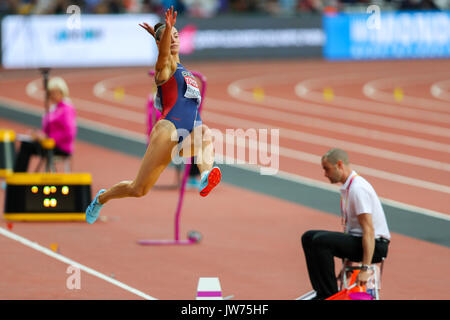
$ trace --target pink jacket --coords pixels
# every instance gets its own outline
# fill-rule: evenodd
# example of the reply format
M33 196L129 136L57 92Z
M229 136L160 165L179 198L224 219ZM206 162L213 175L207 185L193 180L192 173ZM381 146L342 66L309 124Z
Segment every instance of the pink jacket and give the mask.
M76 112L70 101L66 100L59 102L53 110L44 115L42 122L42 126L43 130L49 137L54 139L56 147L70 154L72 154L74 150L74 144L77 132L76 119Z

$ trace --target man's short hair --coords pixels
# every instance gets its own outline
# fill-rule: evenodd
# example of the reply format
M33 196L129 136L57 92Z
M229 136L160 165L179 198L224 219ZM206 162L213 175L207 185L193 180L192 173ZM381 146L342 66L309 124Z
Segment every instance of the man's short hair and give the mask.
M326 153L322 156L322 160L326 159L328 162L334 165L340 160L346 165L350 164L349 163L349 158L347 152L341 149L337 148L333 148Z

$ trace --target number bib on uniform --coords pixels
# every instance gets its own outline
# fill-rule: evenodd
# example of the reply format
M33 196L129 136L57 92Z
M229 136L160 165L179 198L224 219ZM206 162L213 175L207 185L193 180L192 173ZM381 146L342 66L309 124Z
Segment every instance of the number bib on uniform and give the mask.
M201 93L199 87L195 78L192 74L179 64L176 71L172 77L167 81L160 86L159 86L156 94L153 99L154 107L162 113L167 104L171 104L170 108L176 103L185 103L181 100L191 99L195 99L198 107L201 102ZM184 84L186 84L186 88L183 94ZM187 103L190 103L195 102L191 101Z
M197 99L198 104L202 103L201 102L201 95L199 87L194 77L190 72L186 71L182 71L182 74L185 80L187 86L186 91L184 95L186 98L190 98Z

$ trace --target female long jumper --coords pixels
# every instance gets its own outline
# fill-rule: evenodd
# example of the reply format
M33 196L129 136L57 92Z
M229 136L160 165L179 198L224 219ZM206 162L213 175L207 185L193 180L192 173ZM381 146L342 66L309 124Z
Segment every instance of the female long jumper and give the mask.
M180 44L177 30L174 26L176 22L177 12L171 7L165 13L165 24L158 24L153 28L145 23L139 24L154 37L159 50L158 58L155 67L155 80L157 87L157 96L154 103L162 112L162 117L156 124L151 132L149 144L136 177L133 181L122 181L107 190L101 189L86 210L86 221L91 224L95 222L99 215L101 208L111 199L130 197L142 197L153 187L160 175L172 160L173 153L183 156L183 151L189 148L189 155L184 156L191 158L191 152L197 156L197 165L201 174L201 182L199 190L201 196L206 196L221 181L221 173L219 167L213 167L214 157L212 138L207 127L202 122L198 111L201 100L201 95L196 81L193 75L180 64L179 51Z

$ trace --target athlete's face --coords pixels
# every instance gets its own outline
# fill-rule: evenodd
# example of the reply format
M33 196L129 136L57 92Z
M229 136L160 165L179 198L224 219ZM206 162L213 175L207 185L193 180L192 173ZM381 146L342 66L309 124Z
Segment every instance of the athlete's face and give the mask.
M170 47L171 55L177 54L179 52L180 44L178 30L174 27L172 27L171 42ZM157 42L157 43L159 47L160 42L159 39ZM161 34L161 36L164 31L164 29Z
M178 30L174 27L172 28L171 41L171 46L170 44L171 54L173 55L178 53L179 51L180 46L179 35Z
M327 161L326 157L325 159L322 159L322 169L323 167L325 177L327 177L331 183L337 183L341 181L342 175L343 173L339 165L339 161L336 165L335 163L334 165Z

